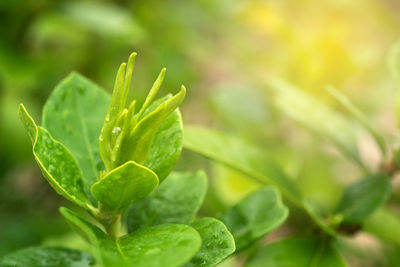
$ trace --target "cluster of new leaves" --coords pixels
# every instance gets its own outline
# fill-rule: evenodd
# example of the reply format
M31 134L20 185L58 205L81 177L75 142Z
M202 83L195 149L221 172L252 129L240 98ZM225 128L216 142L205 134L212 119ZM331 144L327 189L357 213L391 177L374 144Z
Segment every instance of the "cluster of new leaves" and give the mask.
M235 251L234 237L240 250L246 247L272 230L285 220L287 213L276 190L269 188L263 189L246 198L224 214L221 219L207 218L196 219L196 214L205 196L207 185L207 178L203 172L170 174L180 155L183 135L181 114L177 108L183 100L185 93L184 87L174 96L169 95L153 102L164 76L165 69L162 70L140 110L135 113L135 101L125 108L136 53L132 54L127 65L122 64L118 72L112 97L93 83L77 74L71 74L56 87L45 105L43 112L43 126L38 126L21 104L19 115L32 141L34 156L45 178L58 193L81 208L78 212L61 207L60 212L74 230L93 246L92 256L83 252L59 247L34 247L22 250L6 256L0 260L0 266L88 266L94 263L104 266L214 266ZM121 219L127 219L128 233L121 232ZM264 207L269 207L270 213L261 212Z

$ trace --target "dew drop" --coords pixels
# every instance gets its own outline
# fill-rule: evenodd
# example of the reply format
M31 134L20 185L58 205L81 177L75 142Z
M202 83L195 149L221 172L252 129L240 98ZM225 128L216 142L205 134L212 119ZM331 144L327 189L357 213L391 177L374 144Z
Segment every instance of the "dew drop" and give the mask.
M112 133L114 136L118 136L121 131L121 128L119 127L114 127L112 131Z

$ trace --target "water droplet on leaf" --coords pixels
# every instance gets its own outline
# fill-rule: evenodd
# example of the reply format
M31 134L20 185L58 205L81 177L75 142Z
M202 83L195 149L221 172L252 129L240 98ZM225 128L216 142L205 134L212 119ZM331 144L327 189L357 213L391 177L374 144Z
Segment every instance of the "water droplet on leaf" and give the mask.
M112 131L112 133L114 136L118 136L121 131L121 128L119 127L114 127Z

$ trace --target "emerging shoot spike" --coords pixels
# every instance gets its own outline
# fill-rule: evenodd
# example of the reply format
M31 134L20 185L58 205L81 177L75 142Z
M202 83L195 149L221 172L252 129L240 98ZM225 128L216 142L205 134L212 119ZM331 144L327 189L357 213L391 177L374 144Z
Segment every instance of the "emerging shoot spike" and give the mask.
M134 161L142 165L146 159L157 130L160 125L182 102L185 96L186 90L182 84L180 91L175 96L170 96L162 103L158 104L156 108L144 116L145 113L149 108L160 88L165 76L166 68L162 68L157 78L152 86L146 99L139 112L135 115L135 107L136 101L131 102L128 108L125 108L135 62L136 53L132 53L129 58L128 63L121 64L116 79L110 106L100 136L100 153L106 168L105 175L114 169L129 161Z
M145 111L151 103L158 92L161 86L165 76L166 68L164 67L161 71L153 85L148 95L147 96L145 101L137 115L137 118L140 119Z
M112 149L112 131L119 116L124 107L120 105L123 97L123 88L125 77L126 63L122 63L119 68L117 74L115 82L112 96L111 100L101 132L99 139L99 143L100 154L105 164L107 170L111 169L110 168L111 160L109 154Z
M124 107L125 107L128 93L130 88L131 80L134 67L135 63L135 58L137 54L138 53L134 52L130 55L128 62L126 70L125 79L123 87L123 97L121 100L121 106Z
M134 114L135 112L135 108L136 100L133 100L130 105L128 109L128 112L127 117L129 121L128 125L129 125L128 133L129 131L130 133L130 128L131 130L134 126L135 127L136 122Z
M110 113L114 113L115 112L120 113L123 108L123 106L118 105L121 101L122 96L123 98L123 90L122 92L124 81L125 83L125 77L126 63L122 63L118 71L115 82L111 101L112 105L110 105Z

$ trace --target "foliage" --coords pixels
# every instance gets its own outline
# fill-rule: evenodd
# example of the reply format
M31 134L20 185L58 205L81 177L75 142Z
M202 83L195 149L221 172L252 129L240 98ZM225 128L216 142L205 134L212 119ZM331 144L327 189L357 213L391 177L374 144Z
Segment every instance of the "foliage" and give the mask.
M34 246L29 254L37 248L65 251L54 255L79 255L73 265L86 264L124 266L124 260L110 243L100 241L110 239L105 228L91 213L99 208L97 197L108 204L101 207L108 212L104 221L114 216L112 209L122 209L120 236L142 229L169 224L189 225L201 236L202 244L191 243L197 253L187 261L186 265L216 264L232 252L232 239L226 228L237 238L236 253L222 263L220 267L235 267L245 265L309 265L347 264L354 267L399 266L400 227L398 170L400 163L398 130L400 99L398 94L400 57L400 43L390 46L398 37L400 5L395 0L377 1L341 1L321 0L311 5L303 1L218 1L204 0L182 1L121 1L16 0L0 2L0 256L17 253L11 263L23 258L18 249ZM164 119L153 139L145 162L130 161L108 172L100 152L99 137L111 98L107 92L112 90L116 65L132 49L140 52L132 84L135 89L126 99L136 99L134 111L138 112L146 100L146 88L154 79L160 65L167 63L168 76L161 72L157 81L164 79L158 95L164 96L150 104L146 110L155 110L166 98L179 80L191 86L180 109L184 115L185 129L183 133L181 113L177 109ZM15 111L19 103L24 103L37 125L33 133L49 143L42 147L36 142L34 156L40 163L38 168L33 160L29 139ZM62 191L64 173L49 164L59 150L70 164L73 186ZM140 161L149 144L144 143L130 158ZM144 183L136 175L118 176L133 168L149 180ZM74 90L64 95L78 84L83 88L96 86L99 90ZM62 194L74 202L66 200L47 185L47 179ZM109 186L123 194L111 195L104 189ZM52 146L51 154L44 154L42 148ZM186 148L180 158L183 134ZM279 211L280 217L271 217L270 211ZM227 216L238 219L228 226ZM267 209L263 200L276 204ZM92 193L91 187L105 178ZM74 111L60 113L59 107ZM241 249L241 241L249 243ZM42 177L40 168L47 168ZM224 231L214 238L216 231ZM144 190L135 190L143 184ZM202 158L199 153L212 160Z
M270 77L266 80L273 106L278 110L314 133L331 141L339 150L359 167L364 177L350 184L344 189L338 202L327 214L320 211L313 201L304 196L296 179L288 174L281 162L273 157L271 151L261 149L247 141L219 131L197 126L186 126L184 146L216 162L221 163L242 173L247 177L265 185L274 184L282 193L285 201L290 201L292 211L308 217L311 222L304 235L295 232L295 236L269 243L263 246L256 246L244 266L347 266L341 255L347 253L344 239L362 231L367 232L387 242L398 244L398 237L387 233L397 231L399 220L397 216L385 206L392 194L391 178L398 172L398 150L388 147L387 141L372 125L367 118L348 98L332 87L328 87L328 92L344 107L349 116L344 115L287 82L277 78ZM241 204L231 209L241 210L236 212L237 218L229 215L229 211L221 218L235 237L237 250L247 247L246 236L253 236L246 226L255 222L263 214L262 210L255 211L255 203L251 203L252 197L243 199ZM364 164L357 142L360 130L370 134L381 154L381 162L378 170ZM277 209L273 219L268 219L271 224L280 217L284 218L287 211L283 209ZM393 69L398 59L391 58L390 62ZM247 216L253 218L254 222L246 220ZM394 155L388 155L386 151L392 151ZM240 217L243 213L254 214ZM392 57L399 56L393 52ZM229 222L232 217L234 223ZM257 197L253 195L255 202ZM262 202L267 203L266 199Z
M97 263L106 266L180 266L186 263L192 266L213 266L235 251L235 244L229 231L221 221L211 218L205 218L193 221L206 193L207 177L203 172L173 174L166 179L179 157L182 144L182 122L178 107L182 102L185 95L185 89L182 85L180 92L174 96L168 96L153 102L163 80L165 67L161 72L140 110L135 113L135 100L125 109L136 53L132 53L127 64L123 63L118 72L113 93L111 98L92 82L75 73L66 78L55 90L44 107L43 120L45 126L38 126L27 112L24 106L20 106L19 115L32 141L34 156L44 176L57 193L74 203L81 208L79 214L63 207L59 210L74 230L92 245L92 253ZM3 266L7 266L8 262L14 261L14 265L34 264L38 260L50 263L58 259L66 266L75 266L74 259L83 261L77 252L61 249L59 254L55 248L38 247L20 251L3 258ZM129 233L124 233L121 229L121 222L129 206L128 223ZM34 256L27 256L33 263L24 263L25 256L19 261L17 256L30 254ZM110 103L107 111L104 103ZM104 123L99 117L105 116ZM54 253L47 252L53 249Z
M60 266L81 266L79 267L90 266L93 262L93 258L88 254L83 252L65 248L59 247L31 247L10 254L4 257L0 261L0 266L41 266L45 267Z

